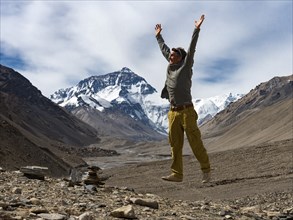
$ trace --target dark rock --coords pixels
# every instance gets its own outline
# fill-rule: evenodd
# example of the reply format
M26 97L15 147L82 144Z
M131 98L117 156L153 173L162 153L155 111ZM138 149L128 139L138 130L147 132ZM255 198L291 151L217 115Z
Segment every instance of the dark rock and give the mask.
M20 170L25 176L31 179L37 179L44 180L45 175L49 174L48 173L48 169L47 167L33 166L27 166L25 167L21 167Z

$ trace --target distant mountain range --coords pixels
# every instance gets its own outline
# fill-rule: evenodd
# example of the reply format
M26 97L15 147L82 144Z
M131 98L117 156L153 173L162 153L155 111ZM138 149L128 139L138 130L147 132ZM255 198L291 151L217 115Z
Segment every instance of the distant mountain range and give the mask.
M101 149L110 150L103 153L111 155L119 148L120 152L130 151L135 155L139 155L155 157L156 153L161 154L168 146L166 135L167 125L166 116L169 106L167 100L162 100L157 91L142 78L127 68L101 76L93 76L83 80L71 88L59 90L50 97L54 102L47 98L22 75L10 68L0 65L0 165L6 169L16 169L22 166L31 165L48 166L52 175L59 176L67 174L72 167L86 165L81 157L97 155ZM261 83L244 96L231 94L205 99L193 99L195 107L199 114L201 123L200 127L205 145L209 152L225 150L264 143L273 143L279 141L293 140L293 75L281 77L275 77L267 82Z
M119 71L97 76L92 76L79 82L76 86L64 89L60 89L50 96L51 100L70 111L75 115L87 123L94 127L100 132L104 132L105 135L110 134L124 135L128 133L128 136L133 136L134 139L146 137L144 138L156 139L157 135L151 131L155 131L161 134L167 134L168 128L167 113L169 109L169 104L167 100L161 99L159 94L156 89L146 82L146 80L133 72L129 68L125 67ZM194 99L193 102L199 115L198 123L202 124L227 107L230 103L236 101L244 95L235 95L229 94L203 99ZM108 125L115 124L108 132L104 123L105 120ZM134 131L125 132L132 127L128 125L135 124ZM114 131L114 127L124 128ZM145 136L141 135L145 132Z

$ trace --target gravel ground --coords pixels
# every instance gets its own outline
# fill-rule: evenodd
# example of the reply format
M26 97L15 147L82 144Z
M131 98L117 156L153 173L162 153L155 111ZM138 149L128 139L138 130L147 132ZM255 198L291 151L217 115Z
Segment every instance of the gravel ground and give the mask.
M66 178L62 179L56 179L47 177L43 180L29 179L18 171L11 172L5 171L0 172L0 219L6 220L15 219L61 219L70 220L135 218L140 219L156 219L161 220L174 219L198 219L202 220L233 219L247 220L252 219L272 219L276 220L293 219L293 205L292 182L293 178L292 165L292 141L285 141L272 144L268 144L209 154L213 167L213 178L209 184L201 184L201 175L197 162L191 155L184 158L185 172L184 181L180 183L173 183L162 181L161 176L169 172L170 160L142 163L102 170L102 175L108 178L99 186L86 185L82 183L75 185L71 185ZM124 209L118 213L117 209Z

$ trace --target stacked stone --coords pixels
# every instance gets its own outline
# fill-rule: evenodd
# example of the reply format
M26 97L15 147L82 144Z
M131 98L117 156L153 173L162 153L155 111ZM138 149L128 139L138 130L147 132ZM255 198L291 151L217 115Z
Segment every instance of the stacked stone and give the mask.
M88 166L88 171L86 177L85 175L84 181L83 179L84 184L89 185L102 185L104 184L98 176L97 173L100 169L101 170L99 167L95 166L90 166L89 168Z

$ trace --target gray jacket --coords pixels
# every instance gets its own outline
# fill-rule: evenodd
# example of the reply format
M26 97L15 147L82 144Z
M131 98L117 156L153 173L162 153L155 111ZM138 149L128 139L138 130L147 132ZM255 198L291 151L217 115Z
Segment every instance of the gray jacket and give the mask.
M178 64L169 64L167 68L167 75L165 84L165 88L163 89L161 97L169 99L170 103L174 105L179 105L188 103L192 103L191 88L192 82L191 78L193 73L192 68L194 62L194 58L195 50L200 30L200 29L195 28L192 37L191 42L184 60L183 60ZM156 36L160 48L163 55L169 63L170 49L165 43L163 38L160 34Z

